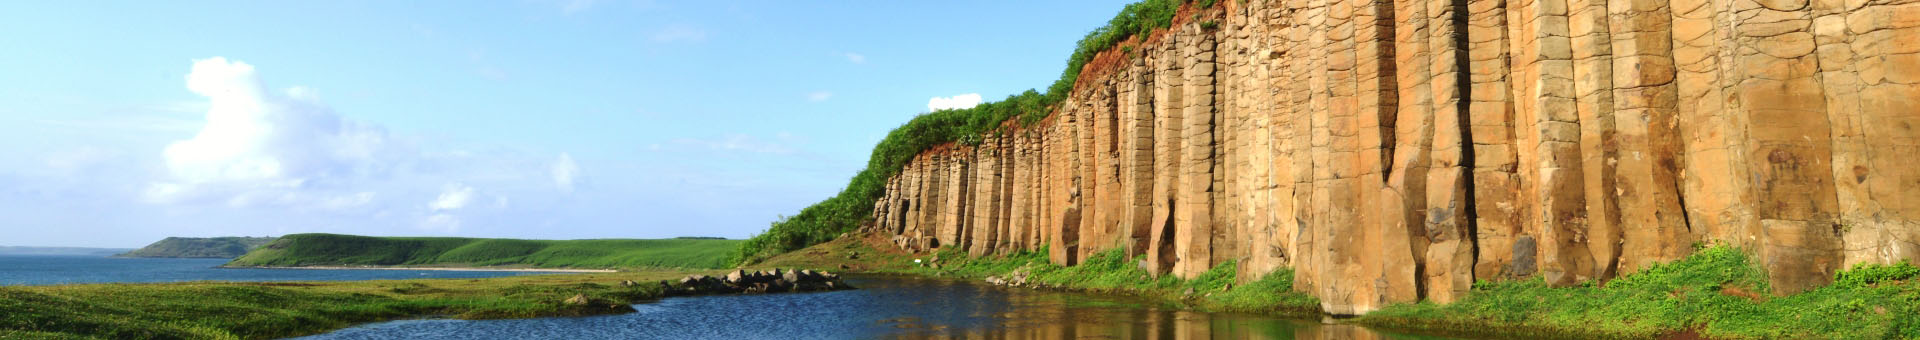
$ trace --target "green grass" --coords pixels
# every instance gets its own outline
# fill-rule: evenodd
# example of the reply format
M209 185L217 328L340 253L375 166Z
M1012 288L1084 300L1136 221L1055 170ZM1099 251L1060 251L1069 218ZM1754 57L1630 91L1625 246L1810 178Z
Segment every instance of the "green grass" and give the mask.
M1540 280L1477 283L1466 299L1445 305L1426 303L1394 305L1361 317L1358 321L1370 325L1504 335L1574 335L1592 337L1642 338L1693 330L1712 338L1920 338L1920 270L1906 263L1888 266L1861 266L1836 274L1836 284L1785 297L1769 297L1766 275L1745 253L1729 246L1712 246L1680 261L1658 265L1610 281L1601 286L1549 287Z
M248 283L204 282L154 284L100 284L0 287L0 338L147 339L255 339L307 335L367 322L429 316L448 316L466 319L484 319L590 315L629 312L629 304L664 296L659 286L649 282L682 276L687 272L656 271L636 273L526 276L484 279L433 279L388 281ZM576 295L585 295L592 303L580 306L563 302ZM650 283L628 287L617 284L625 279Z
M969 258L964 252L950 250L936 253L941 267L909 267L881 270L898 273L978 279L995 276L1004 278L1019 270L1028 274L1028 283L1037 283L1046 287L1103 293L1116 293L1156 299L1181 308L1226 312L1243 312L1291 316L1319 315L1319 301L1310 295L1292 291L1293 272L1288 269L1279 270L1244 285L1235 285L1238 264L1232 261L1222 263L1191 279L1183 279L1168 275L1154 276L1136 266L1136 261L1127 257L1118 249L1096 253L1076 266L1057 266L1048 261L1045 248L994 257Z
M911 158L928 149L948 143L974 145L987 138L1008 136L1007 123L1014 119L1023 127L1043 120L1072 90L1083 68L1099 53L1134 38L1144 38L1155 30L1170 27L1178 8L1192 0L1145 0L1125 6L1105 25L1090 32L1077 43L1062 74L1043 94L1031 89L997 102L984 103L972 108L930 112L919 115L888 133L873 149L867 166L853 176L848 185L836 195L803 209L796 215L782 217L771 223L769 229L741 244L733 257L735 262L750 264L778 254L825 242L852 230L871 217L873 205L884 192L885 180L899 173Z
M286 236L231 261L228 266L315 266L348 265L405 266L493 266L559 268L684 268L707 269L727 268L731 263L729 257L742 241L717 239L659 239L532 240L417 237L375 237L327 234L295 234Z

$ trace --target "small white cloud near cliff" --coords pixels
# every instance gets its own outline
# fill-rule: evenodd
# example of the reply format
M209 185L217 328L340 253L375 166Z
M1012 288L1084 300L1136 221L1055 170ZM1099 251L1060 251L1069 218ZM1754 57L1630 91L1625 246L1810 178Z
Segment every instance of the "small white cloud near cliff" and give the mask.
M568 153L561 153L555 161L550 166L551 177L557 188L564 192L572 192L575 186L576 180L580 170L578 165Z
M823 102L829 99L833 96L833 93L826 91L817 91L808 94L807 97L808 101L815 102Z
M849 53L844 53L844 56L849 62L857 64L864 64L866 61L866 56L858 53L847 52Z
M447 185L443 192L433 201L429 204L429 208L435 211L444 211L461 209L467 206L474 198L474 188L463 184L456 183L452 183Z
M946 97L934 97L929 100L928 105L929 112L950 109L964 109L971 108L978 105L982 101L980 93L969 93Z

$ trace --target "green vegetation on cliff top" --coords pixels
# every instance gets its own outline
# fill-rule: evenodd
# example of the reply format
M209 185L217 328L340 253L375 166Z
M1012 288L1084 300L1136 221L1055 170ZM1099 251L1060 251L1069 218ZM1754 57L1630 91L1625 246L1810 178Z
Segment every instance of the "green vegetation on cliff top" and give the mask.
M718 239L658 239L531 240L434 237L376 237L329 234L292 234L281 238L231 261L227 266L443 266L491 266L598 269L629 268L687 268L712 269L729 267L729 254L743 241Z
M801 210L797 215L783 217L772 223L769 229L743 243L735 256L739 262L752 263L777 254L824 242L854 229L870 217L874 203L884 192L885 181L899 172L910 159L921 152L946 143L974 144L990 134L1001 134L1003 123L1018 117L1021 124L1030 125L1044 119L1071 91L1083 68L1099 53L1133 38L1142 39L1154 30L1171 26L1176 13L1188 0L1145 0L1125 6L1106 26L1095 29L1078 42L1061 77L1050 86L1044 95L1032 89L997 102L984 103L969 109L943 110L922 114L890 132L873 150L867 166L856 174L839 194ZM1210 7L1213 1L1206 1L1201 7Z
M145 247L117 255L115 257L183 258L232 258L240 256L253 249L273 241L274 237L222 237L204 238L168 237Z
M307 335L367 322L443 315L464 319L488 319L609 314L632 311L629 304L665 296L658 284L620 285L622 281L650 282L683 276L685 272L657 271L636 273L521 276L485 279L431 279L380 281L268 282L201 282L146 284L98 284L0 287L0 338L119 339L260 339ZM585 304L566 302L576 296L584 296Z

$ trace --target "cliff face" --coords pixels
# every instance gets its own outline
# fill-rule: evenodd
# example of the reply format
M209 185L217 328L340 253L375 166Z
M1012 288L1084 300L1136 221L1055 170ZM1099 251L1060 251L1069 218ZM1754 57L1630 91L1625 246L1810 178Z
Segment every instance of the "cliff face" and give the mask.
M1100 55L1084 72L1074 91L1045 122L967 146L951 145L923 152L890 181L870 231L894 235L899 246L916 249L958 247L982 255L1049 246L1054 263L1072 264L1098 250L1123 249L1153 271L1188 277L1233 259L1249 279L1284 266L1297 270L1297 289L1318 295L1330 313L1362 313L1393 302L1457 300L1475 280L1539 277L1558 285L1608 278L1686 256L1698 242L1728 242L1756 253L1779 294L1825 285L1835 271L1854 263L1920 260L1920 168L1907 164L1920 152L1920 1L1906 0L1355 0L1224 1L1195 18L1183 10L1171 31Z

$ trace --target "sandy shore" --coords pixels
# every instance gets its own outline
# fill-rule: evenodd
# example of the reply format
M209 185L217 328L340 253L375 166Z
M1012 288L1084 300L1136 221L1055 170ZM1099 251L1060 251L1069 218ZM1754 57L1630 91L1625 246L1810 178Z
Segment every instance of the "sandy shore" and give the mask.
M305 266L289 267L267 266L248 266L226 267L221 268L244 269L300 269L323 270L407 270L430 271L456 271L519 272L544 272L567 273L613 273L619 271L608 269L562 269L540 268L510 268L488 267L396 267L374 266L357 267L353 266Z

